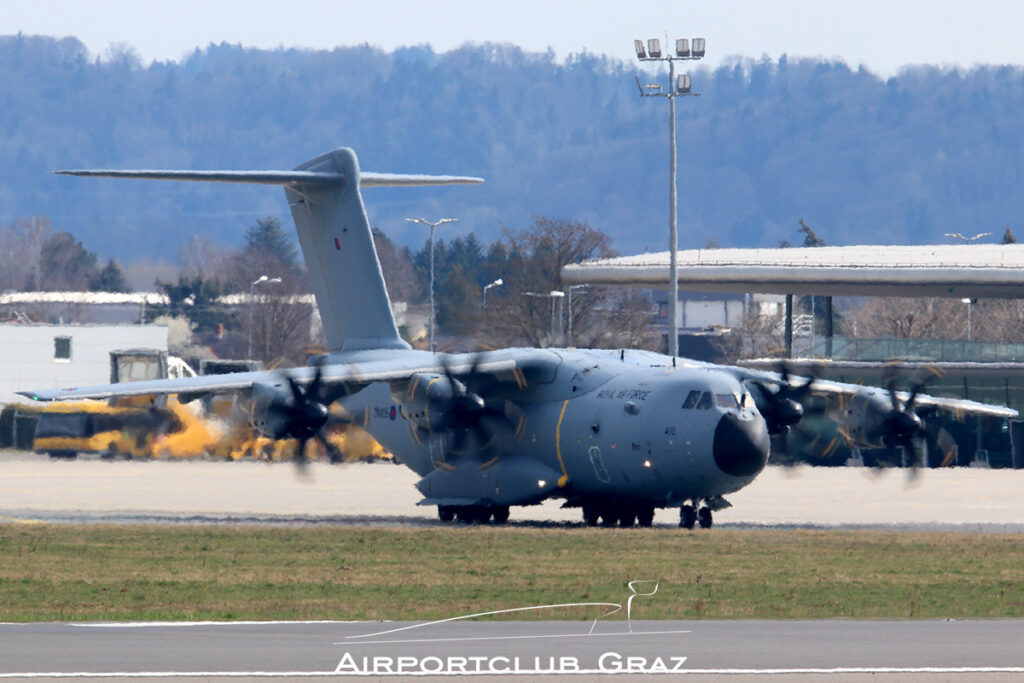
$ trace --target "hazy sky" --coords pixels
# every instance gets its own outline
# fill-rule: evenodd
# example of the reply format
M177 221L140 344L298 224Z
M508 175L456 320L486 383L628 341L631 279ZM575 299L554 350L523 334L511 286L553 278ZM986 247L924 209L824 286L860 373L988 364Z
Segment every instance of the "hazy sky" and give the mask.
M126 42L134 46L146 61L176 59L195 48L222 41L267 48L280 46L322 48L366 43L386 49L428 43L439 53L468 42L511 42L534 52L552 48L559 57L584 50L633 60L632 38L706 36L709 66L736 55L751 57L788 55L841 58L853 66L864 64L877 73L891 75L907 64L1024 64L1024 3L1017 0L710 0L663 0L626 2L622 0L512 0L504 3L485 0L366 0L357 3L344 0L164 0L4 0L0 18L0 34L76 35L94 54L101 55L111 43Z

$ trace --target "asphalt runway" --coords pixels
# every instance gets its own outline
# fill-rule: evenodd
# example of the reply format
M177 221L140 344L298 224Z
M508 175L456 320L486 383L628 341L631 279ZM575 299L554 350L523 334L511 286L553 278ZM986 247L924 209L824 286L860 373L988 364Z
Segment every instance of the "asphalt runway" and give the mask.
M92 522L289 523L430 525L436 523L435 507L417 507L416 475L406 468L388 463L339 465L312 464L309 478L298 478L293 467L285 463L192 461L188 462L152 461L51 460L45 456L0 451L0 521ZM799 468L793 470L771 467L747 488L727 497L734 507L715 513L715 524L730 527L759 527L924 529L1024 533L1024 471L961 468L923 471L916 482L909 483L903 471L893 470L877 475L862 468ZM537 506L513 509L511 522L535 525L581 523L578 509L560 509L558 500ZM674 510L658 510L655 525L675 526L679 516Z
M914 680L1020 680L1024 675L1024 620L946 621L604 621L588 622L453 622L429 624L316 622L208 624L0 624L0 677L29 680L47 677L262 678L295 678L329 676L415 677L474 674L497 678L517 674L533 677L666 674L698 679L770 676L773 680L825 678L844 681L859 676Z

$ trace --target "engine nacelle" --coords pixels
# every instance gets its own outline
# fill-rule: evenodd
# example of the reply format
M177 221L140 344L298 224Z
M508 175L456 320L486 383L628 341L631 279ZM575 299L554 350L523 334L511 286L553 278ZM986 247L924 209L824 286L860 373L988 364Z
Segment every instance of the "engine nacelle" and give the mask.
M444 431L450 428L451 410L456 396L465 394L466 388L462 383L445 375L436 373L419 373L414 375L407 381L391 385L392 398L400 407L401 414L416 426L429 431Z
M853 446L861 448L880 448L893 445L899 441L902 431L912 432L920 427L920 419L912 412L894 411L890 397L878 390L864 389L840 404L841 408L835 415L836 423Z
M254 383L248 403L247 415L250 425L263 436L274 439L284 438L288 436L289 419L288 410L294 403L290 389L284 381L279 383Z

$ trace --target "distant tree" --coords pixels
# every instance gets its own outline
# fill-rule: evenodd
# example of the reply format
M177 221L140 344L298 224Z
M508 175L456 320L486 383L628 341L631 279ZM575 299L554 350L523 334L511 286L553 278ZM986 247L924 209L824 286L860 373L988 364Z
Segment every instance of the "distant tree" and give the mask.
M422 299L420 288L408 251L399 249L395 243L378 228L374 227L372 231L374 243L389 296L392 301L410 302Z
M489 298L483 333L486 339L500 345L526 344L532 346L550 346L567 342L563 336L568 327L567 320L571 315L574 345L582 347L646 347L653 343L652 327L653 315L649 302L642 303L627 289L602 287L589 287L573 290L571 311L568 296L553 300L545 295L553 291L568 292L561 278L561 268L569 263L616 256L607 234L579 221L535 217L532 227L517 231L506 230L502 241L508 258L503 276L504 286L497 288ZM556 318L556 336L552 339L551 324L553 304Z
M1002 238L1002 244L1013 244L1017 243L1017 239L1011 229L1009 225L1007 225L1004 234Z
M169 301L167 305L150 307L147 311L147 319L151 320L163 316L187 319L191 324L191 328L198 337L217 332L219 327L230 325L236 321L229 309L217 300L225 293L220 282L199 277L187 278L181 275L175 283L156 281L157 289L166 295Z
M90 289L93 282L97 281L100 271L95 254L85 249L82 243L69 233L61 230L44 241L40 249L39 288L45 291L84 291Z
M800 229L797 231L804 234L803 247L816 247L825 246L826 244L824 240L818 237L811 227L805 223L803 219L799 219Z
M124 273L121 268L114 259L110 259L106 265L100 270L95 278L90 284L90 289L94 291L117 292L129 292L131 289L126 281Z
M269 216L257 220L256 224L248 229L245 235L245 252L273 254L284 264L290 268L295 268L298 263L298 251L292 235L284 230L280 220L274 216Z
M43 244L52 232L52 225L49 219L44 217L33 217L14 221L10 226L0 227L0 292L9 291L36 291L40 289L41 250Z

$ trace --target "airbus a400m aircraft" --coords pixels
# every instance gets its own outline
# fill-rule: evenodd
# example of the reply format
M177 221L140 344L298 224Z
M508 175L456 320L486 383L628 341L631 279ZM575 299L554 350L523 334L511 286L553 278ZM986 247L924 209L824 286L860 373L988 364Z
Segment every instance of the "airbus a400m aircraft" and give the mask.
M69 175L271 184L284 186L331 352L313 359L311 366L287 372L254 372L20 393L38 401L176 393L183 402L216 393L236 392L256 429L271 438L297 437L300 464L307 440L323 436L331 403L341 400L350 412L367 415L363 427L421 478L417 485L424 505L436 505L441 520L506 522L511 507L557 498L581 508L587 524L650 526L657 508L679 507L681 527L711 527L713 510L729 506L723 497L749 484L767 464L771 434L783 432L802 418L802 401L809 391L849 395L851 408L838 417L860 445L908 446L923 432L914 405L938 405L1009 417L1016 411L969 402L903 396L861 386L791 379L787 375L687 361L649 352L560 349L509 349L469 355L448 355L412 350L397 332L359 188L478 183L479 178L361 173L353 150L339 148L288 171L64 171Z

